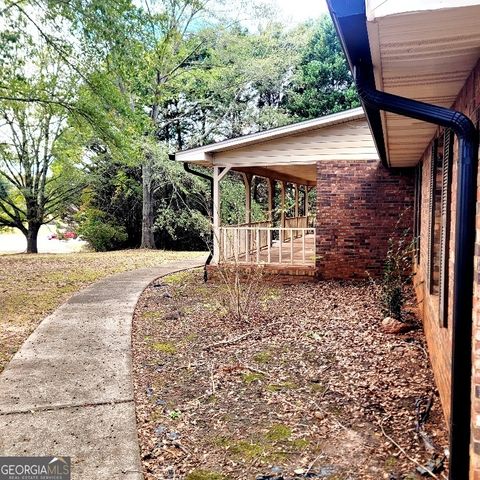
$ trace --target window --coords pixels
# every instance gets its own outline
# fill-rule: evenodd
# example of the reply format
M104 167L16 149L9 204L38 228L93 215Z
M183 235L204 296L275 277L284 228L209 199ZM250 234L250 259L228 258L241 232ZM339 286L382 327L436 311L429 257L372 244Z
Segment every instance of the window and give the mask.
M450 235L451 215L451 195L453 148L453 132L446 128L433 142L432 147L430 169L430 189L429 202L430 212L428 238L429 245L427 277L429 292L433 295L439 295L439 320L442 327L448 327L448 306L449 272Z
M429 208L430 212L428 238L429 242L428 261L427 278L428 282L429 294L438 295L439 279L440 244L439 239L440 221L440 207L441 185L439 177L441 173L438 151L440 151L439 138L435 138L432 145L430 167L430 179L429 202Z
M421 223L422 199L422 164L420 163L417 167L415 173L415 181L414 204L414 249L415 259L417 266L420 262L420 251Z
M439 300L439 313L440 325L444 327L448 327L449 267L450 239L451 211L451 193L452 173L453 151L453 133L450 129L446 129L444 133L442 168L441 214L440 260L440 277Z

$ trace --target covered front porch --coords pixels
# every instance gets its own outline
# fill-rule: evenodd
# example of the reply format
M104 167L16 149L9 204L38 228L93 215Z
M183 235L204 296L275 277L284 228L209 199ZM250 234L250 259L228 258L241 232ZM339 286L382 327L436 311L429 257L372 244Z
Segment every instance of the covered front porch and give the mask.
M214 234L213 263L260 264L315 267L315 210L311 208L309 194L315 184L315 164L308 169L303 169L303 176L298 177L288 173L288 169L283 168L282 173L272 167L267 172L254 167L244 167L239 170L230 166L214 167L213 178L213 230ZM245 190L245 217L244 222L232 224L222 224L221 213L222 190L221 180L232 171L242 178ZM263 220L252 222L252 188L254 181L263 181L267 191Z
M213 247L213 264L265 265L279 273L316 275L319 263L319 243L323 239L319 234L317 222L321 219L316 198L321 198L323 212L328 208L328 201L335 196L337 166L353 166L355 162L378 162L378 156L362 109L358 108L323 117L236 138L176 153L174 159L196 166L207 167L211 172L213 204L212 213ZM222 202L227 200L232 177L244 185L244 201L241 218L226 218L222 213ZM321 165L327 165L327 187L316 193L319 172L323 179L325 170ZM254 197L260 178L263 183L261 201L263 215L258 215L258 196ZM328 215L333 230L338 222ZM190 172L199 174L199 170L188 168ZM336 236L329 231L328 238Z

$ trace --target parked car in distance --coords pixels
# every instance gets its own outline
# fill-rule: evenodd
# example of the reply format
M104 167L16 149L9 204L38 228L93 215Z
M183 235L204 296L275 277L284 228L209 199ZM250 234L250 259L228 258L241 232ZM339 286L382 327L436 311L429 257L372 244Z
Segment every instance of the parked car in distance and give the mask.
M68 232L52 233L48 235L48 239L51 240L55 239L62 240L76 239L78 236L75 232L71 231L66 231Z

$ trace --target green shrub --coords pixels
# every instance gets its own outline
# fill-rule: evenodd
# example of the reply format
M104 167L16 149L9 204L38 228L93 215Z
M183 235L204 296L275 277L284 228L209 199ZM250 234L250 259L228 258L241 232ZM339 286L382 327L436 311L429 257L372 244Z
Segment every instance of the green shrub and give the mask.
M125 227L117 225L107 219L107 215L103 212L99 210L90 208L78 213L77 218L79 224L77 232L96 251L106 251L121 248L128 238Z

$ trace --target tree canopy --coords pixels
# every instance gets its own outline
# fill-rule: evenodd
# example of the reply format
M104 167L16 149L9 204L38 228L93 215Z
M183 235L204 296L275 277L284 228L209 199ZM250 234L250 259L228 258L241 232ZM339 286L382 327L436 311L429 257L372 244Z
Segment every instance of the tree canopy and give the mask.
M342 111L359 106L360 104L353 81L340 44L337 38L335 30L330 18L324 17L313 28L311 37L303 53L300 61L296 69L292 87L288 93L285 103L286 110L301 118L312 118Z
M72 223L95 248L106 249L136 246L198 248L205 241L209 228L209 189L206 182L185 172L181 166L168 159L171 152L346 109L359 103L331 22L327 17L288 29L274 19L263 17L260 28L251 31L216 3L200 0L119 1L99 0L0 0L0 117L0 226L19 228L28 238L29 251L36 252L36 236L41 225L57 219ZM238 217L239 197L244 194L232 178L228 201L221 214L227 219ZM241 7L259 13L259 6L251 1Z

